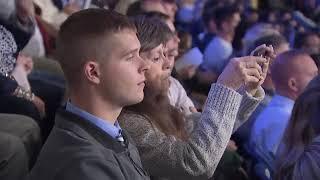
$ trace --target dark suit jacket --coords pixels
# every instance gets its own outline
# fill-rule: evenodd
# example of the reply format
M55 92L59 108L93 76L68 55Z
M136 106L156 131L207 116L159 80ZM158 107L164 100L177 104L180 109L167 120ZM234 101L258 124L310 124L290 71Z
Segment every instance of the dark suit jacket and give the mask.
M149 179L147 173L143 170L139 154L137 149L130 141L129 137L124 132L125 145L122 145L109 135L93 124L72 113L62 110L56 116L56 123L41 152L35 165L30 174L29 179L32 180L109 180L121 180L128 179L133 180L137 179L141 180L145 179Z

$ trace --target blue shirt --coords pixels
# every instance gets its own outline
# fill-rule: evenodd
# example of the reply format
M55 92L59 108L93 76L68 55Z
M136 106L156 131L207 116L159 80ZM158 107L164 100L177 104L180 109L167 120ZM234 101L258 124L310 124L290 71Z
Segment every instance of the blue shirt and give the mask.
M204 52L204 59L203 66L206 67L206 68L218 73L221 73L229 61L230 56L232 55L233 49L232 44L230 43L218 36L215 36L211 41L206 48Z
M121 132L122 130L117 121L116 120L115 124L112 124L104 120L89 113L72 104L71 102L67 102L66 106L66 110L79 116L95 125L101 129L112 137L116 139L117 139L117 137L121 136Z
M251 131L250 146L254 152L268 162L272 163L276 154L279 145L282 139L282 137L288 123L294 105L294 101L286 97L278 95L275 95L271 100L267 107L265 108L257 118Z

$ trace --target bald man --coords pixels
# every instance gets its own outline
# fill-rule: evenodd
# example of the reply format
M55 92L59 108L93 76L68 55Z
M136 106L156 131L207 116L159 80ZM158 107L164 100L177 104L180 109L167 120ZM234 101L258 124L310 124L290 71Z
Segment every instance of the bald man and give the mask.
M254 124L251 134L250 142L250 146L256 156L260 158L270 167L272 172L274 157L275 155L288 121L290 117L294 102L303 91L311 79L317 75L318 69L312 58L307 54L301 51L295 50L291 50L281 54L276 58L271 66L271 75L275 88L275 94L268 105L258 117Z

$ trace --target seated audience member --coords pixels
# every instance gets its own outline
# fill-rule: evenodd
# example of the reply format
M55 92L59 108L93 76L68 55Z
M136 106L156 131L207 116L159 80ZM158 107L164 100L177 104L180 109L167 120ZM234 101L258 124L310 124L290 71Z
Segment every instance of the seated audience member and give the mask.
M314 33L299 33L301 34L297 34L294 41L294 46L295 48L303 50L309 53L310 54L319 54L320 52L320 38L318 34Z
M318 70L314 62L309 55L303 52L295 50L291 50L278 55L271 66L271 73L272 79L275 89L275 94L265 109L260 114L257 118L253 126L250 139L250 148L255 156L266 164L271 172L271 175L274 168L274 158L282 137L284 131L287 125L294 103L297 98L303 91L311 79L317 76Z
M73 14L62 24L58 37L57 46L57 56L66 78L69 88L69 100L64 108L57 113L54 127L45 144L29 177L32 180L65 180L69 179L86 180L92 179L99 180L111 179L115 180L134 179L149 179L142 166L137 148L133 145L131 140L121 128L118 123L117 119L123 107L141 102L144 96L145 72L150 66L139 56L140 44L136 34L136 28L125 16L112 11L101 9L86 9Z
M240 146L247 144L249 140L252 126L257 117L265 108L268 104L272 98L274 94L274 85L272 81L271 72L270 68L267 72L267 75L264 82L262 86L265 92L265 98L264 98L256 109L252 114L246 123L243 124L234 134L237 140L237 144L240 144ZM264 44L268 46L272 46L276 55L278 55L284 52L289 50L289 45L285 38L283 36L276 34L272 34L274 35L263 36L265 37L260 38L254 42L254 46L250 49L251 51L256 47L260 45ZM271 66L274 60L275 59L270 59Z
M175 179L210 178L213 174L228 143L230 136L235 125L235 120L238 114L253 110L264 95L261 85L264 79L268 64L266 59L259 57L244 57L232 60L220 77L217 84L213 84L207 100L207 103L202 114L197 113L187 116L176 106L171 105L168 95L170 84L171 62L163 53L163 47L165 40L163 33L167 32L168 27L164 24L151 18L147 19L144 17L136 17L134 20L137 28L137 32L141 45L141 57L151 64L150 68L146 73L146 78L145 97L141 103L132 106L126 107L120 116L120 123L123 128L128 131L136 143L142 158L142 164L154 179L166 178ZM243 84L243 79L248 79L246 88L251 94L243 91L242 95L236 92ZM263 71L258 68L262 68L258 64L263 65ZM246 67L249 69L243 69L240 67Z
M166 32L170 34L174 33L171 35L169 40L165 42L165 52L164 52L166 57L169 61L168 64L168 68L170 72L170 76L174 67L175 59L179 54L179 46L180 40L176 33L176 30L174 25L168 16L162 13L156 12L150 12L142 14L149 18L155 18L155 21L161 21L167 25L171 31L172 32ZM171 76L170 77L170 85L168 93L170 104L177 108L182 110L183 114L188 115L192 113L192 111L196 111L196 110L193 103L189 97L187 95L186 91L178 80Z
M203 68L210 70L217 74L221 73L228 62L229 59L233 52L232 42L234 38L235 29L239 23L241 19L240 18L240 12L235 5L225 5L220 7L215 10L215 21L217 29L217 33L215 37L211 41L206 48L204 52L204 59Z
M40 123L41 115L45 115L45 104L41 99L33 94L30 84L26 76L32 71L32 62L17 56L21 49L26 45L32 34L34 29L33 19L32 2L31 0L26 1L20 0L13 4L7 3L5 7L6 13L3 12L2 16L0 18L0 36L2 40L0 42L1 46L0 53L0 95L2 100L0 104L0 109L2 113L12 113L23 114L31 117ZM14 17L16 18L9 18Z
M207 45L204 51L204 55L203 62L198 69L196 76L197 81L200 85L204 87L205 91L209 92L211 83L215 82L222 71L227 64L233 52L232 42L234 38L235 30L240 21L240 10L234 5L227 5L221 5L214 9L214 13L213 17L212 26L214 25L216 34L212 39Z
M18 54L25 46L28 42L34 31L34 12L32 0L20 0L12 5L8 3L5 9L8 12L0 18L0 34L2 41L0 41L1 46L0 53L0 97L2 100L0 103L0 113L12 113L25 115L30 117L37 121L41 129L43 137L46 138L52 128L56 110L62 98L64 91L61 89L42 81L34 81L29 79L28 76L31 72L33 68L33 63L32 59Z
M202 17L203 24L204 28L204 32L202 32L193 37L193 44L197 47L198 47L203 54L207 46L215 36L217 32L217 29L215 21L215 10L217 9L216 4L214 5L209 5L210 1L209 0L203 10Z
M298 180L302 179L311 180L316 180L320 178L320 163L319 159L320 155L320 128L319 124L320 94L320 76L316 76L309 84L304 91L295 102L291 117L283 136L282 143L277 153L276 163L275 180Z

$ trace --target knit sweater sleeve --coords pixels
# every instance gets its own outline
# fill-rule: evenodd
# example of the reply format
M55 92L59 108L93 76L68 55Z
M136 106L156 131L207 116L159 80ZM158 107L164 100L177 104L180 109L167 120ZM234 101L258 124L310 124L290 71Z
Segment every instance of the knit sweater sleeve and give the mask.
M239 111L237 115L236 121L234 126L233 131L234 132L246 121L248 120L251 115L255 110L259 104L264 98L265 97L265 93L262 87L260 86L259 86L255 95L254 96L245 91L242 87L239 92L243 97L240 106Z
M219 84L214 84L211 88L204 110L198 122L187 141L183 141L172 136L167 136L151 125L149 121L143 116L136 114L128 113L122 116L120 121L123 128L126 129L134 140L139 150L144 167L149 172L151 176L160 177L181 178L191 179L196 176L199 179L206 179L212 176L218 164L230 138L237 114L242 98L240 94Z

